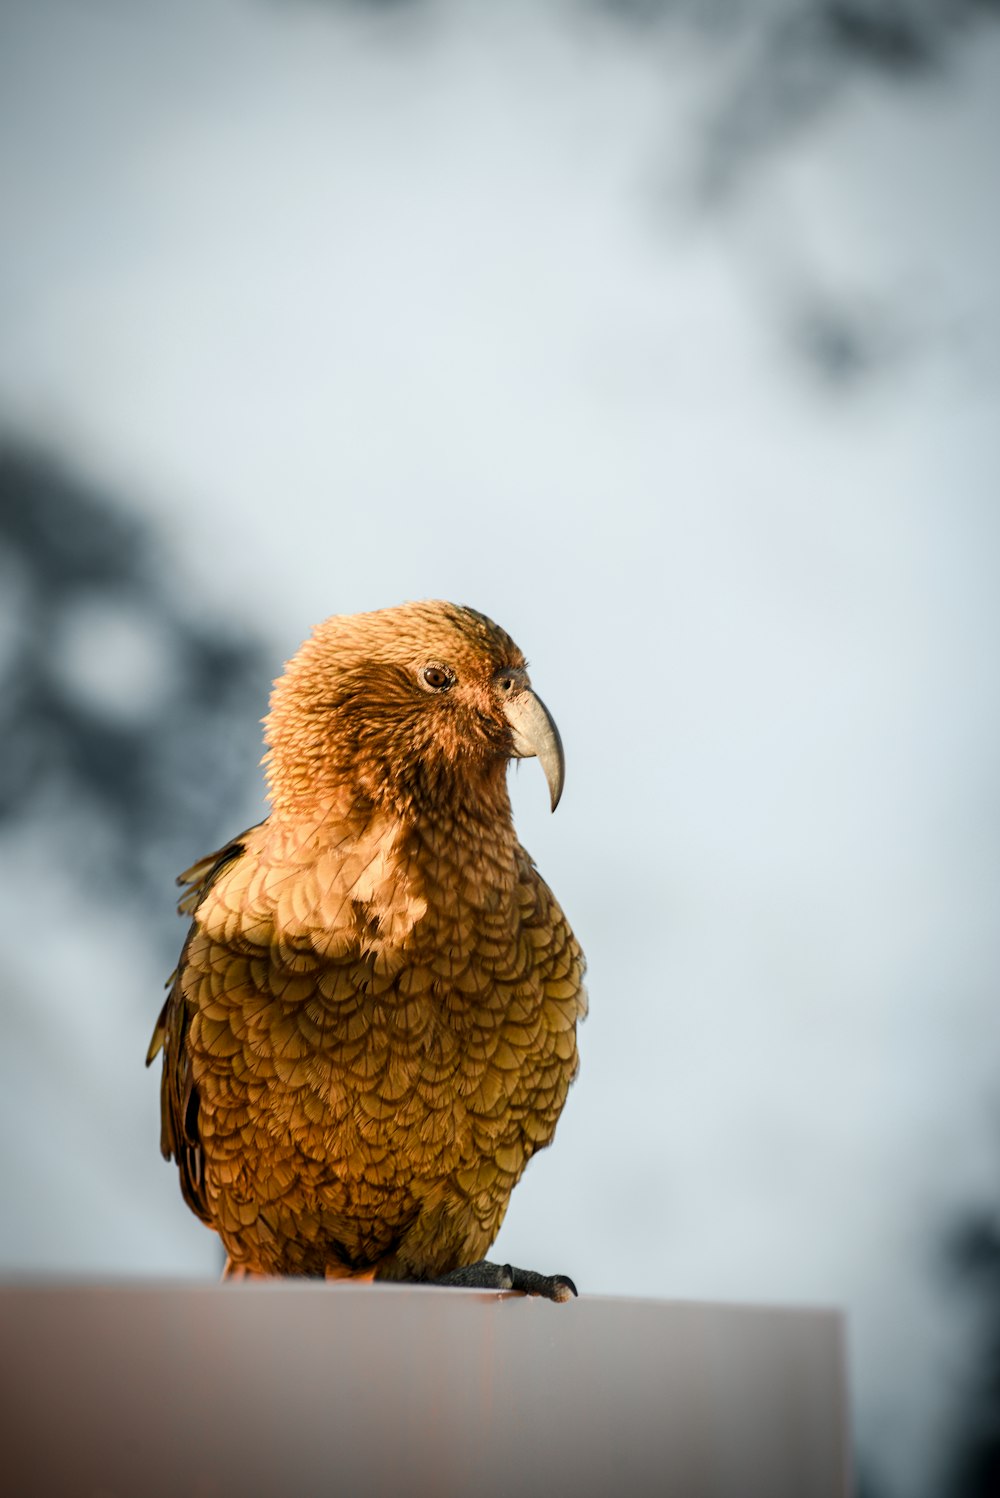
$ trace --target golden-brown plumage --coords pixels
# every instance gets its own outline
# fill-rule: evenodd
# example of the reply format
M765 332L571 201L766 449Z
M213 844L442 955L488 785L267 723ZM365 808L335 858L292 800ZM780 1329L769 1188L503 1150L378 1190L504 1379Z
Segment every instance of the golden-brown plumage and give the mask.
M529 687L522 654L502 630L474 611L436 602L328 620L314 631L275 685L267 726L270 817L182 876L191 888L182 905L194 918L149 1054L163 1048L162 1149L177 1161L185 1200L223 1239L233 1270L264 1274L436 1279L482 1260L501 1224L513 1188L533 1153L550 1142L577 1066L576 1023L584 1012L581 953L561 910L514 834L506 783L509 757L538 751L557 800L562 756L552 723ZM565 1299L567 1282L514 1271L512 1283Z

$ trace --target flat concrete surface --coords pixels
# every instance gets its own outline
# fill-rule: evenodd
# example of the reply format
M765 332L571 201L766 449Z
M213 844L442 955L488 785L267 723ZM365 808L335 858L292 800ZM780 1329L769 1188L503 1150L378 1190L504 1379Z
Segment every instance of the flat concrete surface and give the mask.
M239 1285L139 1284L0 1288L0 1467L5 1491L19 1498L329 1498L433 1495L437 1498L592 1498L842 1498L850 1487L843 1326L837 1313L586 1297L562 1306L516 1296L430 1288L277 1282Z

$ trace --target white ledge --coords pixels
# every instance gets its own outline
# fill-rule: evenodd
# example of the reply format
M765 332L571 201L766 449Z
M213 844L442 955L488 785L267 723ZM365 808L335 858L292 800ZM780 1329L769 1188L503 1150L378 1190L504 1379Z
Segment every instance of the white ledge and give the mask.
M834 1312L585 1297L562 1306L516 1296L430 1288L279 1282L225 1286L139 1283L113 1286L30 1286L0 1288L5 1487L20 1495L168 1498L374 1498L405 1494L407 1498L643 1498L844 1498L850 1484L842 1319Z

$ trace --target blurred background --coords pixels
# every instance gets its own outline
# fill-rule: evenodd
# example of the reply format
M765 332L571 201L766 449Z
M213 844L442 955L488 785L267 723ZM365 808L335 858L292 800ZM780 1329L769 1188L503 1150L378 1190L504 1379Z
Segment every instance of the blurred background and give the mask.
M502 6L459 0L5 0L0 7L0 893L4 915L0 1267L5 1274L214 1276L221 1258L158 1153L158 1079L142 1059L185 928L173 913L175 873L262 815L260 723L272 678L318 618L430 595L469 603L498 619L523 646L568 747L568 790L554 819L537 765L512 776L519 830L586 947L593 1011L582 1033L582 1069L552 1150L534 1161L516 1194L494 1256L572 1273L587 1293L837 1304L847 1309L861 1494L868 1498L1000 1493L1000 589L1000 6L987 0L506 0Z

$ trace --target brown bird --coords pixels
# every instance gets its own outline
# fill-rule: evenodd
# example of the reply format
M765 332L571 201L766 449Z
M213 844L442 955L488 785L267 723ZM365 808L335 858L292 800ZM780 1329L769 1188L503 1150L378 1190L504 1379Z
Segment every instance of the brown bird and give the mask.
M162 1051L162 1154L176 1159L184 1200L226 1245L228 1273L419 1281L518 1289L564 1301L576 1292L571 1280L484 1261L527 1160L550 1142L577 1068L576 1022L585 1012L582 953L559 906L515 835L506 781L508 760L538 755L555 810L565 766L557 726L529 684L524 656L505 632L475 610L438 601L325 620L301 647L274 686L266 728L270 816L180 876L188 891L179 908L194 917L146 1061Z

